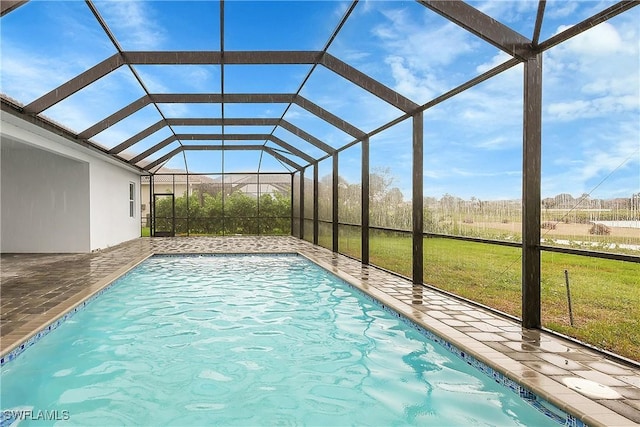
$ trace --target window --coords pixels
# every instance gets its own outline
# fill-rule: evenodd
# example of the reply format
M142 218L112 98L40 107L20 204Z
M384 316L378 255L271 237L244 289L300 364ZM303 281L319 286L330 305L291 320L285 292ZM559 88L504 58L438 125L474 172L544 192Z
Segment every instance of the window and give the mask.
M135 217L135 183L131 182L129 184L129 215L131 218Z

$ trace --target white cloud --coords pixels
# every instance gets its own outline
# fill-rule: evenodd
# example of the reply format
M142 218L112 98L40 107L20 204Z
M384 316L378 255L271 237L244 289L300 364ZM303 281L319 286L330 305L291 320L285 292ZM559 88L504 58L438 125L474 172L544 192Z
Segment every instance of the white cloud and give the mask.
M202 66L191 66L185 69L186 73L183 73L183 76L190 85L191 86L197 89L205 92L211 89L211 83L213 78L213 74L209 68Z
M119 1L99 2L98 7L108 25L111 27L125 50L157 50L162 45L166 38L166 32L161 26L154 22L153 12L149 7L149 3L138 1L117 0Z
M169 93L170 91L168 87L164 85L162 81L154 75L144 70L136 69L136 71L145 85L145 86L150 93Z
M378 55L383 56L388 69L378 73L390 76L392 88L415 102L422 103L430 100L474 76L473 67L485 52L497 52L497 50L456 25L441 18L426 8L413 6L397 7L395 2L377 7L384 18L383 22L374 25L370 31L374 39L379 41L378 47L383 51ZM505 62L506 56L498 54L487 63L475 66L479 69L489 69L493 63Z
M386 64L390 65L391 69L391 73L396 83L394 89L403 94L411 99L420 100L428 100L434 98L436 94L439 94L441 85L432 74L424 74L420 77L417 72L410 69L403 57L395 56L388 56L385 60Z
M605 118L612 114L630 113L636 115L640 107L640 79L639 75L640 53L638 41L640 29L628 25L627 19L620 19L615 26L607 21L550 50L544 57L544 83L545 121L567 121L600 117ZM558 31L562 31L566 27L559 27Z
M553 0L547 2L545 9L545 19L554 19L565 18L574 15L578 7L578 2L569 1L563 0Z
M563 121L572 120L579 117L583 117L590 109L590 102L581 100L569 102L560 102L549 104L546 111L555 118Z
M348 63L356 63L361 62L369 58L372 55L368 52L361 51L349 49L342 49L340 52L340 59Z
M604 55L608 55L614 53L629 51L623 42L620 35L614 26L608 22L604 22L586 31L562 44L562 47L558 50L563 50L567 52L586 56L587 58L592 57L600 58ZM556 34L561 33L572 26L558 26Z
M364 0L359 3L363 6L356 8L356 13L370 13L374 8L373 6L376 1L377 0Z
M437 119L440 123L445 122L455 127L445 132L464 132L467 137L479 141L477 147L489 149L506 148L521 140L522 115L523 111L521 65L492 78L427 111L427 116L436 115L429 120ZM505 144L495 144L500 140Z
M576 128L570 137L562 139L562 143L555 139L543 140L543 197L565 192L577 195L597 190L601 198L610 198L616 195L627 196L637 191L640 184L640 142L638 138L638 120L622 120L614 123L597 121L591 121L581 128Z
M421 14L412 14L406 9L387 9L381 11L387 19L386 24L375 26L372 30L373 35L383 42L385 50L393 54L404 57L412 68L424 70L431 69L437 66L447 66L460 56L472 52L477 43L470 34L454 24L448 22L443 24L429 21Z
M286 113L284 120L290 122L299 118L302 117L302 113L301 112L296 110L292 111L292 108L289 108Z
M328 111L360 129L366 132L378 127L400 115L402 112L361 87L346 80L325 69L321 68L316 70L302 90L301 95Z
M77 133L81 132L117 111L144 94L128 69L121 68L119 69L45 110L43 114L62 124Z
M477 9L508 26L513 28L520 27L524 24L531 30L532 30L534 20L529 18L535 15L538 5L538 1L499 1L492 0L479 4L473 4ZM526 37L531 38L531 34L522 34Z
M127 139L162 119L154 106L148 105L137 112L103 131L92 138L95 141L97 141L109 147L112 147L121 143Z
M495 55L488 61L476 66L476 71L481 74L494 68L502 64L513 57L502 51L500 51Z
M214 75L213 66L185 65L178 66L166 65L151 65L153 66L135 67L136 71L141 78L150 93L160 93L185 92L186 87L194 91L207 93L212 91L212 87L216 87L215 91L219 90L219 82Z
M592 95L596 96L610 94L610 93L623 94L627 89L629 84L633 84L634 76L630 76L627 78L611 78L601 77L591 82L587 82L582 88L582 92L586 95Z
M97 142L107 147L111 148L121 143L129 138L135 134L131 129L117 129L109 128L92 138L92 140Z
M87 64L88 58L83 54L75 55L71 58L29 50L30 46L20 47L16 46L4 36L1 58L2 67L0 85L0 90L26 104L45 94L81 73L98 62Z
M626 64L638 66L638 59L639 53L638 38L639 28L633 29L623 24L615 26L608 22L604 22L549 50L545 57L545 66L555 71L558 64L565 65L565 69L575 69L589 76L612 72L623 76L626 70L619 68ZM569 27L561 26L556 33L559 33Z
M630 95L624 96L607 96L599 98L583 100L583 99L565 102L550 103L546 109L550 118L559 121L568 121L601 117L617 114L638 109L638 98Z
M64 82L65 78L61 76L69 74L67 67L62 61L58 61L54 58L31 56L27 53L17 49L10 48L7 44L3 43L2 62L2 70L1 91L26 104L50 91Z
M497 150L505 148L510 148L514 146L514 142L519 145L522 141L516 140L514 141L504 136L496 136L489 139L484 140L480 140L478 143L474 144L475 147L480 148L491 150Z
M343 1L341 2L336 2L337 4L333 12L333 16L338 20L342 18L348 9L350 4L349 2Z
M640 162L640 144L637 133L635 133L632 126L627 125L620 128L609 131L597 138L587 141L587 146L585 150L585 163L582 169L581 174L582 179L587 180L610 173L618 169L631 167L635 167L639 172Z
M97 122L90 114L87 109L78 108L78 104L60 103L55 106L49 111L42 114L44 117L61 124L66 128L74 133L79 133L92 124Z
M172 103L165 104L157 104L165 117L187 117L189 114L189 109L188 104Z
M429 168L424 170L423 175L425 179L444 179L450 173L447 171L441 170L437 170Z

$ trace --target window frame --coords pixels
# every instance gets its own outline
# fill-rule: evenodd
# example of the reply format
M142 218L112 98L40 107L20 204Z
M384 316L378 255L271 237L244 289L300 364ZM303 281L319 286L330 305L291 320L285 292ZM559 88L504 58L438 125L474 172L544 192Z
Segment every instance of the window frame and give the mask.
M129 182L129 217L131 218L135 218L135 183L133 182Z

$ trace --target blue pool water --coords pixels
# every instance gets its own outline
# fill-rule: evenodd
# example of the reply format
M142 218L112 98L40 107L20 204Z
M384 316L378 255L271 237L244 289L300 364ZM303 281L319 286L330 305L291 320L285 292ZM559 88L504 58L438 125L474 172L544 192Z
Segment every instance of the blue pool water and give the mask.
M21 408L33 411L18 425L189 425L341 425L528 425L554 425L552 420L415 329L328 272L299 256L243 256L159 257L149 259L116 282L109 290L1 369L1 409Z

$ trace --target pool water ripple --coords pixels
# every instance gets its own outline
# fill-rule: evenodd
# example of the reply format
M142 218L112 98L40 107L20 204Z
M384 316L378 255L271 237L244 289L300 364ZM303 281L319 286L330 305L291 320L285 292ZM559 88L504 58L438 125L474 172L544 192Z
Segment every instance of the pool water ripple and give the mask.
M328 273L299 256L227 256L219 257L162 257L149 259L88 306L2 369L2 409L22 406L68 410L73 424L88 425L533 425L553 425L551 420L459 359Z

